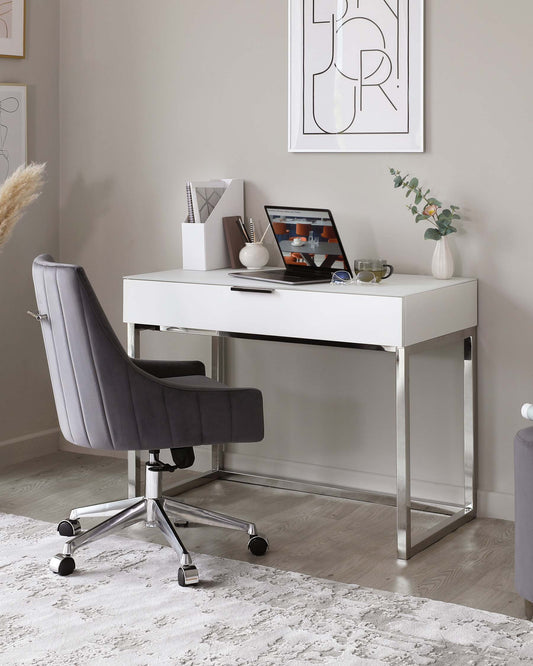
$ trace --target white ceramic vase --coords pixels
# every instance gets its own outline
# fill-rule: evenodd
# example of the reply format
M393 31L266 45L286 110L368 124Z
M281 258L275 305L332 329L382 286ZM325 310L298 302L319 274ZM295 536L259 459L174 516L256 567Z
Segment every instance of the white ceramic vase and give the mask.
M246 243L239 253L239 260L247 269L257 269L261 268L267 264L269 259L269 254L267 248L261 243L258 242L254 243Z
M454 268L454 260L448 244L448 240L446 236L442 236L436 243L432 261L432 273L435 278L442 279L448 279L453 276Z

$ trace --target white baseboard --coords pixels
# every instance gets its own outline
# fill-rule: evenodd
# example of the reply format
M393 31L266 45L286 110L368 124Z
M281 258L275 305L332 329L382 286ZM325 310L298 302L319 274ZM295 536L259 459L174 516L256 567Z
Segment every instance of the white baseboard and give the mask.
M32 459L52 453L57 451L59 447L59 428L54 428L21 436L0 442L0 465L2 467Z
M478 490L478 516L483 517L494 518L514 521L514 495L510 494L490 491Z
M319 484L336 485L379 492L396 493L396 481L395 477L345 469L330 468L306 463L276 460L232 452L225 452L225 466L230 469L259 475L290 478ZM510 520L514 520L514 496L510 494L478 490L478 516L483 517ZM463 500L464 488L448 484L434 483L412 478L412 496L444 503L448 502L460 504Z
M391 476L367 473L354 470L339 469L298 462L282 461L227 451L225 455L226 467L235 471L240 471L263 476L274 476L304 480L313 483L338 485L381 492L395 493L395 478ZM478 516L482 517L509 520L514 521L514 496L510 494L478 490ZM413 496L444 502L461 503L463 488L449 484L438 484L412 479ZM128 453L121 451L106 451L74 446L61 437L59 444L60 450L91 455L100 455L117 458L126 458ZM195 463L190 471L206 471L211 469L211 448L207 446L195 447Z

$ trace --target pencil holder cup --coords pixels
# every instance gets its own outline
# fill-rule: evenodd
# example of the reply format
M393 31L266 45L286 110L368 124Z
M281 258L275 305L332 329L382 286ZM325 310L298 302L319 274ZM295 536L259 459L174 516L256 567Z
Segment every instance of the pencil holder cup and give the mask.
M245 243L245 246L239 251L239 260L247 269L257 269L261 268L267 264L269 259L269 254L267 248L261 243Z

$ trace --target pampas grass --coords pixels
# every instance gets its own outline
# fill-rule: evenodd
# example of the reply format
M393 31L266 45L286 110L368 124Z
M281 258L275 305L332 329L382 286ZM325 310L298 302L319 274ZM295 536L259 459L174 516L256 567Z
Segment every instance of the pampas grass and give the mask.
M44 182L44 176L45 164L32 164L25 166L20 166L3 184L0 188L0 250L8 240L15 226L28 206L40 195Z

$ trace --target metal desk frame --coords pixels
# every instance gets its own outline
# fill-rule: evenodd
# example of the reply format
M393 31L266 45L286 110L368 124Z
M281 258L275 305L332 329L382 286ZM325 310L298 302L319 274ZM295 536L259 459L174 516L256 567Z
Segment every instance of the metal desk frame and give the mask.
M405 561L475 517L477 508L476 449L476 326L404 347L384 347L372 345L341 343L239 334L228 332L156 327L127 323L127 351L131 358L139 357L140 333L143 329L158 330L173 330L183 333L206 334L212 336L211 353L212 377L224 382L225 370L225 342L227 338L244 338L272 340L305 344L375 350L395 354L396 366L396 422L397 488L396 495L338 486L324 485L277 477L267 477L231 471L224 466L224 449L222 445L212 446L212 470L197 478L180 484L166 494L178 494L192 488L220 479L370 502L380 503L397 507L397 557ZM412 354L456 341L463 341L464 355L464 501L462 505L436 503L429 500L418 500L411 497L410 454L410 408L409 361ZM128 452L128 491L130 498L141 495L143 467L139 452ZM443 515L437 525L426 531L420 540L414 541L412 535L411 514L412 510L429 512Z

